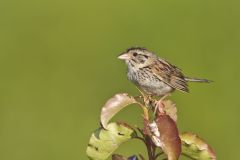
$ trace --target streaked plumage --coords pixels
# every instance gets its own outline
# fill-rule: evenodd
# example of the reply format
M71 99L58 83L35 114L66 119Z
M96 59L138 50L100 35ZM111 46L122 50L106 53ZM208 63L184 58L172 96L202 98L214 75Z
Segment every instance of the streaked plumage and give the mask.
M144 48L136 47L129 49L117 58L124 60L128 67L127 77L131 81L143 91L150 95L162 96L171 92L176 89L185 92L189 92L188 86L187 82L191 81L194 82L210 82L209 80L203 79L188 78L184 76L181 70L175 66L171 64L165 60L160 58L155 54L151 52Z

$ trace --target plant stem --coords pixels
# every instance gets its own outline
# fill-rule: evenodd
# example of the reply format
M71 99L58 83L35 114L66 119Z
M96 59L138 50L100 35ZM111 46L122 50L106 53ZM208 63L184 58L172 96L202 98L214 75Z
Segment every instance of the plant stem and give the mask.
M164 153L162 152L159 153L155 155L155 159L156 159Z
M143 112L144 123L144 127L143 129L137 128L140 133L142 134L143 138L139 137L136 137L141 140L145 143L147 149L148 155L149 160L157 160L155 159L159 156L157 155L155 155L156 147L152 141L150 135L151 137L151 134L149 128L149 109L146 107L142 105L141 108L142 106Z
M139 156L141 159L141 160L145 160L145 159L140 153Z
M149 160L154 160L155 159L153 153L152 147L151 144L152 146L151 142L151 138L149 136L145 136L146 144L147 149L148 153Z
M134 137L135 139L139 139L140 140L145 144L146 144L145 140L141 137Z

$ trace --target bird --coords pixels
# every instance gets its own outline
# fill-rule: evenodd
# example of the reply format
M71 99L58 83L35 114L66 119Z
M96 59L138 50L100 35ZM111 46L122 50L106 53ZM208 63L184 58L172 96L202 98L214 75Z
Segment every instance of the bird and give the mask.
M125 61L127 68L127 78L136 85L139 90L150 96L155 96L162 97L169 94L174 91L177 90L188 93L189 91L188 82L198 82L207 83L211 82L210 80L197 78L192 78L188 77L183 74L181 69L170 63L166 60L159 57L154 53L145 48L141 47L131 47L124 52L118 56L119 59Z

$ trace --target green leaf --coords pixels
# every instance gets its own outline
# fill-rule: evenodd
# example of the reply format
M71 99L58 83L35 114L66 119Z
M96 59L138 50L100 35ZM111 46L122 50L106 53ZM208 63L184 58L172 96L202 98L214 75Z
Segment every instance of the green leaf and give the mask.
M195 134L187 132L186 133L182 133L180 136L182 141L182 153L185 155L194 159L201 160L216 160L216 156L215 153L211 147L203 140Z
M136 137L136 133L131 127L124 123L111 123L107 125L106 129L101 128L96 130L92 135L89 142L86 152L90 160L104 160L108 158L119 146L121 144L131 139L132 138Z
M110 119L117 113L125 107L129 105L134 103L138 103L134 98L125 93L120 93L122 94L116 94L114 97L110 98L102 108L101 113L101 118L100 116L102 126L103 126L105 129Z

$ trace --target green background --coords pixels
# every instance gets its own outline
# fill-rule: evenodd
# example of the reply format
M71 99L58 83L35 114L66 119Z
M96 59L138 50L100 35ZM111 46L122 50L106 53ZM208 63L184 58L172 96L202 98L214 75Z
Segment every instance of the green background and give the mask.
M178 126L181 131L191 131L200 135L214 148L220 160L227 160L238 159L239 155L240 115L239 87L240 51L240 0L173 0L163 1L157 0L147 1L133 0L109 1L58 0L1 0L0 5L0 160L83 160L87 159L85 152L91 132L99 126L99 116L101 107L107 99L116 93L127 92L133 95L139 94L136 89L126 78L126 65L115 57L127 48L133 46L144 46L181 68L186 75L214 80L213 84L190 84L191 94L175 92L171 98L177 103L178 111ZM123 120L133 124L141 124L141 110L134 106L125 109L116 116L114 120ZM142 143L135 140L124 144L116 151L125 155L129 155L140 152L145 154L145 148Z

